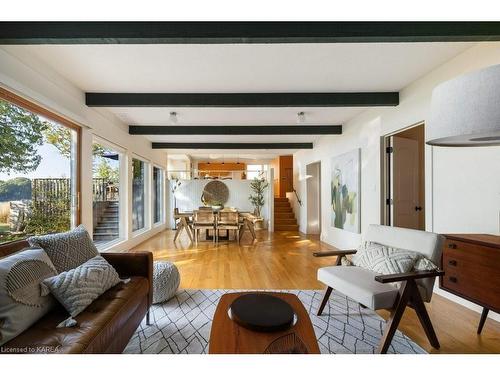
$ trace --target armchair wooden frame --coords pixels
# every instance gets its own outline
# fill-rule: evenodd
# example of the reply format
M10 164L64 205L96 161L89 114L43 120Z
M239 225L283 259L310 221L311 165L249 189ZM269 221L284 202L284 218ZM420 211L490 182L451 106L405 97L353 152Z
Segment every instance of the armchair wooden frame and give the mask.
M385 354L388 350L405 310L407 306L414 309L430 343L434 348L439 349L440 345L416 282L419 279L440 277L444 275L444 271L438 269L429 271L416 271L412 272L387 275L378 275L374 277L376 281L384 284L386 283L401 282L398 297L395 302L393 308L388 310L392 313L386 323L384 333L377 349L377 353L381 354ZM319 252L312 254L316 257L336 256L336 266L340 266L342 257L356 253L356 250L337 251L333 251ZM325 306L334 288L327 286L324 297L318 310L317 315L321 315Z

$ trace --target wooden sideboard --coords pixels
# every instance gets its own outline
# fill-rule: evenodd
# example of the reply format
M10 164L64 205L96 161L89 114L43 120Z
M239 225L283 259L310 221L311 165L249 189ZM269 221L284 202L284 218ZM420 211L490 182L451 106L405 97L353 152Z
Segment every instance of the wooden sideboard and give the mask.
M477 331L480 335L490 309L500 314L500 236L481 234L446 234L442 256L442 267L446 274L440 278L440 288L482 306L483 310Z

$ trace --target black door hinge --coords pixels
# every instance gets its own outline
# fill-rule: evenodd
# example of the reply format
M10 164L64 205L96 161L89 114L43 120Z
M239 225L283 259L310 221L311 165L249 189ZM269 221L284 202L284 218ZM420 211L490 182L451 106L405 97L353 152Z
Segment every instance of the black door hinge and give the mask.
M393 153L394 151L393 147L391 146L387 147L386 148L386 153Z

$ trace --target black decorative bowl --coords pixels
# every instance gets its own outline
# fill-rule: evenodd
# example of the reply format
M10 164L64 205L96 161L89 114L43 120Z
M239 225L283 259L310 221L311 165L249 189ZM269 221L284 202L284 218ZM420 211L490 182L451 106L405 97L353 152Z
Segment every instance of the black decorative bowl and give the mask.
M241 326L254 331L267 332L286 330L294 324L295 313L291 306L283 300L277 297L263 293L249 293L236 298L231 305L228 313L231 319Z

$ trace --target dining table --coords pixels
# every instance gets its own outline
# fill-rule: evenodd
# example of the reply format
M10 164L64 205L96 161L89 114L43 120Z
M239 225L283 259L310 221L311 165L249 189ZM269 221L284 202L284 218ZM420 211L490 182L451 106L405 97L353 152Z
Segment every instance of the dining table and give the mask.
M176 232L174 238L175 242L183 230L185 230L192 244L194 241L194 235L192 231L189 223L192 219L194 215L194 211L186 211L184 212L178 212L174 214L174 219L179 221L176 228ZM253 240L256 240L255 223L264 219L258 218L252 213L248 211L238 211L240 224L240 229L239 238L241 239L244 233L248 230L251 235ZM221 210L213 210L213 214L215 215Z

